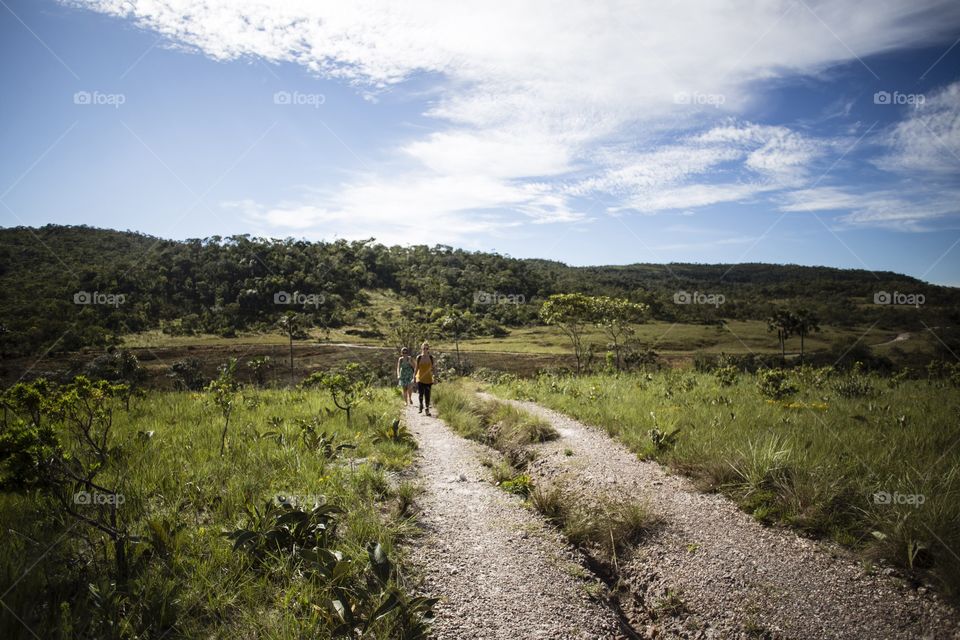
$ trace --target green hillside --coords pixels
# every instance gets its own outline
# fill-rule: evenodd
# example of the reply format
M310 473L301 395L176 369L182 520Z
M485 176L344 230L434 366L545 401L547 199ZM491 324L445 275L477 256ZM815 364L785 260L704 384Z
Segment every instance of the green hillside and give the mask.
M949 337L960 316L960 291L889 272L765 264L709 265L685 264L572 267L557 262L464 251L446 246L389 247L370 241L313 242L240 236L170 241L136 233L83 227L49 225L38 229L22 227L0 229L0 352L8 356L68 351L120 342L121 336L158 329L169 335L211 334L230 338L240 332L274 331L278 317L293 310L304 315L307 325L330 330L368 326L375 336L381 314L402 314L419 322L434 322L443 308L469 311L477 319L470 336L476 339L503 337L510 329L538 326L539 303L552 293L579 292L622 297L649 305L650 322L714 325L732 321L763 322L778 308L798 305L815 312L823 324L850 330L869 327L892 332L937 330L938 335ZM874 305L875 295L923 296L921 305Z

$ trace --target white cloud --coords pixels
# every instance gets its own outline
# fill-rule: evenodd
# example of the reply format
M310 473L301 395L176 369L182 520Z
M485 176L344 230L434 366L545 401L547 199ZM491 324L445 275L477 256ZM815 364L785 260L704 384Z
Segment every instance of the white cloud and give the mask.
M648 213L666 210L694 208L748 199L764 193L802 185L809 166L831 144L806 137L785 127L776 127L731 121L702 133L681 138L677 144L638 154L616 153L609 162L613 166L600 175L583 181L570 189L571 193L579 195L592 192L611 192L623 195L623 204L610 208L613 213L627 209Z
M932 194L919 190L868 190L855 192L837 187L818 187L812 189L798 190L785 194L780 209L787 212L846 212L837 219L842 225L850 227L878 227L904 231L928 231L934 228L933 223L947 216L960 213L960 190L955 189Z
M798 212L841 210L853 208L861 201L862 195L848 192L836 187L817 187L817 188L798 190L785 194L784 204L779 208L783 211Z
M894 171L960 176L960 82L955 82L932 94L924 96L924 103L918 106L906 108L907 117L896 125L885 137L883 141L889 148L889 152L877 160L876 164L883 169Z
M482 236L502 233L520 224L516 218L503 213L503 208L518 212L524 219L536 224L585 221L586 215L568 207L564 199L556 196L546 185L536 184L511 185L483 176L404 176L387 181L377 176L368 176L343 185L333 193L316 192L295 201L284 201L270 207L248 200L221 203L224 208L238 210L250 222L263 228L310 237L336 237L354 239L373 237L392 243L457 243L473 247Z
M408 165L365 176L296 204L247 205L248 213L264 223L297 230L330 228L380 236L385 228L417 231L407 221L430 215L457 236L523 221L568 221L583 219L571 199L606 191L623 197L622 207L646 211L689 208L739 200L802 185L827 142L813 140L786 128L723 121L758 100L758 83L797 74L817 74L829 66L919 43L928 44L953 36L960 21L960 4L952 0L848 0L844 2L777 0L688 0L635 2L466 0L350 1L345 2L241 0L63 0L124 18L166 35L175 45L193 47L220 61L248 56L299 63L320 75L357 83L363 93L390 90L416 74L433 74L439 98L428 112L439 129L394 150ZM932 109L917 114L892 133L889 167L941 170L943 159L916 138L928 128L957 150L956 88ZM655 148L653 132L689 131L693 125L708 132ZM683 92L723 97L721 105L674 104L674 95ZM611 145L630 137L625 152L607 152ZM710 172L710 184L690 184L692 179ZM592 166L595 176L564 177Z
M425 139L410 144L402 150L436 173L463 174L477 174L500 178L550 176L569 172L572 167L570 148L558 139L546 137L534 139L515 131L495 131L483 136L473 132L455 131L431 134Z

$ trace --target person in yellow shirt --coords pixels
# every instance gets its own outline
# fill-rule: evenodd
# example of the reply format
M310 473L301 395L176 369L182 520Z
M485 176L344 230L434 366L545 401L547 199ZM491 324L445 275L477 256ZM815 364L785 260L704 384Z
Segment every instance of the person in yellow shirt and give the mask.
M424 405L426 408L426 415L430 417L430 397L432 384L434 383L434 361L428 342L423 342L421 346L421 353L416 357L415 366L415 380L417 384L419 403L419 412L424 413Z

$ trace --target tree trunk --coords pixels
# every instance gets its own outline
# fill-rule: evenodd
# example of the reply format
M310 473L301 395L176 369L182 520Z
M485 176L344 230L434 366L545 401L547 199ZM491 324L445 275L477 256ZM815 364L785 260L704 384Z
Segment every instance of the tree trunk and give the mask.
M225 440L227 433L229 421L229 417L225 421L224 427L222 431L221 438L220 456L223 457L225 449Z
M801 365L803 364L804 360L804 343L805 333L801 332L800 335L801 342L800 361Z
M290 364L290 368L293 372L294 364L293 338L292 332L289 336L289 342Z

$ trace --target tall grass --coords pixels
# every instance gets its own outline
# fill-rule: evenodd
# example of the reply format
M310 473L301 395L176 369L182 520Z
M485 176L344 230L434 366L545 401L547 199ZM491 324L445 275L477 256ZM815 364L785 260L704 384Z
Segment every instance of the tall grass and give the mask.
M744 374L726 380L708 373L673 371L649 374L583 376L579 378L548 376L493 387L496 392L520 399L531 399L604 429L644 459L655 459L694 478L704 489L723 491L762 522L787 524L811 535L827 537L863 551L868 557L884 558L910 571L924 572L955 599L960 593L960 392L946 382L934 380L890 380L854 371L846 374L808 368L789 372L784 395L779 401L762 395L771 381Z
M132 546L141 564L126 592L119 594L110 581L109 549L100 534L64 515L40 494L0 494L0 590L9 609L0 609L0 636L5 638L144 637L275 638L330 637L335 616L331 606L331 581L308 578L302 566L280 559L265 566L253 565L245 554L235 551L225 533L250 525L253 511L278 498L310 509L315 503L332 503L344 510L332 548L345 561L342 570L362 585L370 566L370 545L378 543L394 561L400 555L395 543L413 529L404 515L411 496L410 486L395 487L387 473L410 465L413 443L380 439L376 433L396 417L398 410L393 394L381 389L357 413L349 430L326 396L314 392L245 390L234 411L223 457L219 455L222 418L208 394L151 392L128 413L116 412L113 428L119 463L103 472L99 481L123 494L122 515L140 541ZM333 442L354 445L329 455L306 446L297 419L314 420ZM395 617L388 616L372 627L370 637L393 637Z
M511 456L516 455L527 445L556 439L559 435L547 421L506 403L476 396L476 385L464 380L459 383L440 386L436 395L436 406L445 421L456 431L465 437L485 443Z

